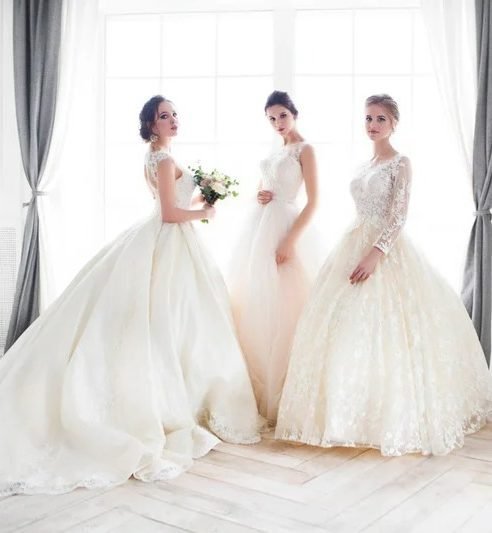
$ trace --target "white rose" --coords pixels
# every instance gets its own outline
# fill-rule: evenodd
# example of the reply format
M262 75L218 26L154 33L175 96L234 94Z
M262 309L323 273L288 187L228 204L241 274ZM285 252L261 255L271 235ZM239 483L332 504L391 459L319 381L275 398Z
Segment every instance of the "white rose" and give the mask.
M222 183L218 181L214 181L211 185L212 190L216 192L217 194L221 195L225 195L227 191L226 187Z

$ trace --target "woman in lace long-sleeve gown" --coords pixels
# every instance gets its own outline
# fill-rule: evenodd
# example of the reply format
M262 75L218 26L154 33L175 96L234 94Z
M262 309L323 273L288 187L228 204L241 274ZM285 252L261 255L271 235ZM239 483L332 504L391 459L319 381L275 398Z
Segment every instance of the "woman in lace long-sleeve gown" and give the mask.
M266 115L272 126L281 135L284 145L261 163L262 176L257 197L258 201L246 218L246 222L234 253L231 268L231 299L240 342L247 361L260 413L272 426L276 420L278 405L287 368L292 339L299 314L305 302L312 280L309 269L313 261L306 246L305 229L311 219L317 200L317 182L315 158L313 148L305 142L296 129L297 110L286 92L275 91L269 96L265 108ZM307 201L302 211L296 206L296 197L304 182L307 195Z
M102 250L83 268L62 295L41 315L0 360L0 494L23 493L62 493L78 487L107 487L125 482L132 475L144 482L172 478L190 466L193 458L206 454L220 439L239 444L258 442L258 412L247 369L235 334L228 294L221 275L203 248L190 221L212 216L213 208L189 209L195 185L191 173L173 161L168 149L178 127L174 105L161 97L153 97L141 110L142 137L154 139L145 160L146 179L156 199L154 212L145 220L127 230Z
M409 159L393 150L389 138L399 115L396 103L387 95L375 95L366 101L366 130L374 145L374 158L362 168L350 185L357 210L357 222L326 261L316 281L312 295L299 322L279 411L276 438L297 441L320 446L359 446L380 448L382 455L401 455L406 453L443 454L463 445L465 435L481 429L492 410L492 378L474 328L460 299L414 248L402 230L409 202L411 171Z

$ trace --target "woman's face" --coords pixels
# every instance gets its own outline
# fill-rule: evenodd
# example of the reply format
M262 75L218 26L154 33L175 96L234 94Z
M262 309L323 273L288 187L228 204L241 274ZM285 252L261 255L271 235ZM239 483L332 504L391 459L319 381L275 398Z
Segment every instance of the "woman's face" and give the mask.
M158 135L159 138L173 137L177 135L179 123L176 110L174 104L169 101L164 101L159 104L152 130L154 134Z
M266 115L268 119L274 130L284 137L287 135L295 128L296 120L294 116L290 110L283 106L279 104L268 107L266 110Z
M385 107L377 104L372 104L366 107L365 124L367 134L371 140L378 141L390 137L394 129L394 120Z

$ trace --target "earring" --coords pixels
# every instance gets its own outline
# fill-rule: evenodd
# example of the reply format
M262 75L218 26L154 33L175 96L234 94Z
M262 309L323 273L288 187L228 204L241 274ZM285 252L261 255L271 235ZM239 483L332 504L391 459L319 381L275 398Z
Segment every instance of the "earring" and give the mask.
M157 134L152 133L150 136L150 141L153 143L157 142L159 138Z

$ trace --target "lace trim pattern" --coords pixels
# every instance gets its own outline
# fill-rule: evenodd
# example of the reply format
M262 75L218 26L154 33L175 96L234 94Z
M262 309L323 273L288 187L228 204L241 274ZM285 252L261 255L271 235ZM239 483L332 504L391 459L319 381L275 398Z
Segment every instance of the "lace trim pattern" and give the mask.
M250 424L249 427L242 428L241 430L232 427L229 421L225 418L219 415L212 413L205 409L204 409L199 418L201 425L208 428L223 441L234 444L252 444L260 442L261 438L259 431L262 424L262 419L258 416L258 420Z
M401 456L406 454L417 453L424 455L446 455L456 448L462 448L464 445L464 440L465 436L476 432L483 428L487 423L487 419L491 414L490 408L477 411L464 421L462 427L458 430L447 435L446 444L442 444L439 449L432 449L432 445L426 445L419 436L415 436L414 438L399 445L397 445L393 435L383 435L387 440L380 443L372 442L362 442L350 440L333 440L329 436L313 433L307 435L305 430L295 429L285 429L276 432L275 436L276 440L292 441L325 448L340 447L365 448L379 449L383 456Z
M99 489L111 488L126 482L128 480L120 477L112 476L107 473L96 473L87 478L76 482L68 483L64 480L57 478L56 472L50 472L48 467L42 466L26 480L8 481L0 484L0 497L18 494L60 494L72 491L78 488ZM222 416L203 410L200 420L200 425L210 430L223 441L235 444L254 444L261 440L259 432L260 419L246 427L240 429L231 427L230 423ZM166 460L157 455L154 459L159 466L148 474L140 474L138 471L147 469L136 468L132 475L136 479L145 482L165 481L176 477L187 470L189 466L186 466ZM57 453L53 449L50 453L47 449L40 464L46 465ZM209 445L199 455L206 454L213 445ZM191 457L188 465L192 464Z

